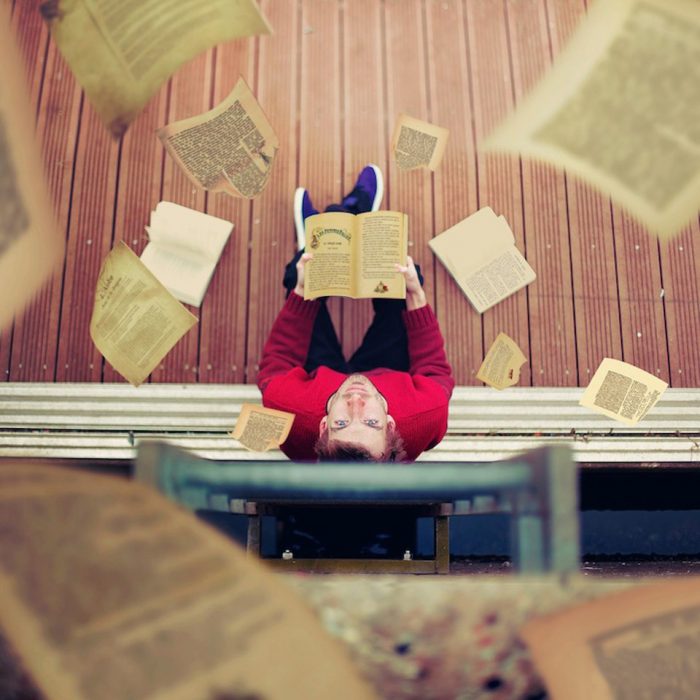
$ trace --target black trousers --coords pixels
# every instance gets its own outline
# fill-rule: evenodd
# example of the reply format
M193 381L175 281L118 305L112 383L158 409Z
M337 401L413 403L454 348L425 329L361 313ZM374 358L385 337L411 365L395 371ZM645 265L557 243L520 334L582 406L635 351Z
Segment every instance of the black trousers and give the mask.
M350 358L346 361L326 304L326 298L322 298L320 308L314 324L311 340L304 369L309 373L320 366L325 366L340 372L349 374L379 368L387 368L399 371L409 371L409 362L407 336L401 312L406 308L405 300L387 299L372 299L374 317L360 345ZM286 266L283 281L287 297L297 284L296 265L304 250L298 252ZM419 266L415 265L422 285L423 281Z

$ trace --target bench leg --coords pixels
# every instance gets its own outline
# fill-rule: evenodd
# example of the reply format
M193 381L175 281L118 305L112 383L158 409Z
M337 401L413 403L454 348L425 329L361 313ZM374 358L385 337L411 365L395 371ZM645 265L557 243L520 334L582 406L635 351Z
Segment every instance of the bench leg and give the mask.
M247 537L246 548L248 556L260 557L261 531L261 516L257 515L249 515L248 518Z
M435 516L434 530L435 534L435 571L439 574L448 574L450 566L449 539L449 516Z
M546 569L544 554L544 531L542 518L538 514L514 511L511 520L511 548L513 565L519 573L543 573Z

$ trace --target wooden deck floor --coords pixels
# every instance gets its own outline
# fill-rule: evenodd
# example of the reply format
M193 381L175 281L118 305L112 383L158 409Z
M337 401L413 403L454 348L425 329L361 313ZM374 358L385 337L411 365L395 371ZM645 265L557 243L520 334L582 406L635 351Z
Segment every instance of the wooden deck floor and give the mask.
M427 290L441 322L458 384L472 384L485 350L501 330L513 337L530 359L521 376L521 385L584 387L604 356L622 358L680 387L700 387L700 237L698 224L663 246L605 197L554 168L513 158L478 155L476 145L541 76L585 12L585 0L261 0L276 34L219 46L182 68L159 92L119 143L112 140L83 96L41 22L35 0L0 0L3 14L9 15L24 54L49 184L66 242L65 266L12 328L0 335L0 368L7 381L121 381L92 345L88 331L94 287L101 262L116 241L124 240L139 254L147 241L144 227L157 201L169 200L232 220L235 228L198 315L200 321L151 375L154 382L253 382L263 342L283 301L280 272L295 249L291 211L293 188L303 183L320 206L340 199L367 161L381 165L388 183L384 206L409 213L412 253L425 269ZM252 202L196 191L166 156L153 131L160 125L208 110L229 93L240 74L247 79L272 122L282 145L266 192ZM426 246L429 239L486 204L506 217L538 278L535 283L479 317ZM396 115L403 111L451 129L446 157L437 172L399 172L389 159L388 145ZM333 310L346 350L355 348L369 319L370 302L333 302Z

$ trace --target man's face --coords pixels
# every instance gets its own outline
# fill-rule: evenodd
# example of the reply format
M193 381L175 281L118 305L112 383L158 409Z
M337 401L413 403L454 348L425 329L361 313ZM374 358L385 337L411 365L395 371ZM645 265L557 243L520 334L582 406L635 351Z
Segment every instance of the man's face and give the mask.
M387 412L387 404L372 382L365 375L353 374L348 377L327 402L327 416L321 421L320 432L329 429L329 442L340 441L360 444L369 450L376 458L383 454L386 445L387 427L394 428L394 420Z

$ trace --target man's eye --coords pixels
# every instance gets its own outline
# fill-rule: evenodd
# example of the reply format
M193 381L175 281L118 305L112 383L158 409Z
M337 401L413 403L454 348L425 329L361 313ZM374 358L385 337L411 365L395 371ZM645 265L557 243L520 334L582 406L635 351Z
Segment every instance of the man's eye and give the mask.
M339 419L334 422L336 427L343 428L341 427L346 427L348 423L348 421L343 419Z
M365 422L366 425L373 427L375 427L379 425L379 420L377 419L367 419Z

